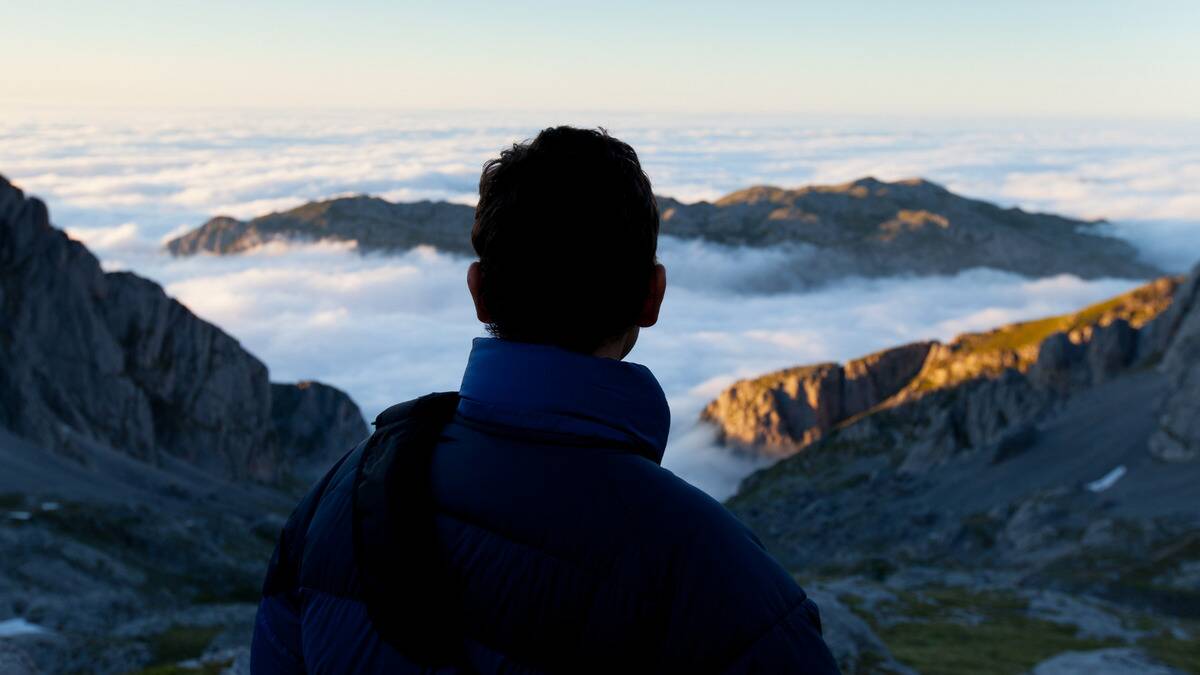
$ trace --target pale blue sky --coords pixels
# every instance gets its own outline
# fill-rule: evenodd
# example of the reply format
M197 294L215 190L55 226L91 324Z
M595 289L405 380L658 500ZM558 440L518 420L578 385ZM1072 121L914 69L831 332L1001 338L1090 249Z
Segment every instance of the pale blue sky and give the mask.
M0 0L4 39L0 41L0 106L82 106L355 107L420 109L587 110L790 113L971 117L1200 118L1200 1L1081 1L734 2L607 2L588 5L562 2L270 2L211 0L204 2L121 0L83 2Z

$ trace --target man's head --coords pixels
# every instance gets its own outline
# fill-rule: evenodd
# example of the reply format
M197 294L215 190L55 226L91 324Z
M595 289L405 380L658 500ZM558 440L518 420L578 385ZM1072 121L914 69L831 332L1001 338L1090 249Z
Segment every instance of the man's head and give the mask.
M531 142L514 145L484 165L471 241L480 261L472 265L467 278L478 316L495 336L518 341L551 344L580 352L622 358L632 347L639 329L656 323L665 288L665 271L655 258L660 217L650 183L632 147L600 131L558 127L544 130Z

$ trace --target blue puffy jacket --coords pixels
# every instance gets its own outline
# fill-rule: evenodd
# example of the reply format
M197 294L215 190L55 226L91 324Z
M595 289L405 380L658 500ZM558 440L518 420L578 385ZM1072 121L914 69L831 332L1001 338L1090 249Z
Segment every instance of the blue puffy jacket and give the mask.
M375 440L356 447L306 496L288 522L265 583L252 646L253 673L562 673L585 672L837 673L837 668L821 637L818 609L745 527L715 501L659 466L670 423L666 400L655 378L643 366L544 346L481 338L475 341L458 397L433 397L395 407L379 416Z

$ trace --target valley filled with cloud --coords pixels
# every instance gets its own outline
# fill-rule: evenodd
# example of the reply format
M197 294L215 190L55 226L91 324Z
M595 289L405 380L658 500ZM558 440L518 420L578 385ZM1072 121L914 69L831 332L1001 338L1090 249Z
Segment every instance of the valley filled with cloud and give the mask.
M658 193L687 200L710 199L753 184L838 183L869 175L888 180L920 175L960 193L1010 206L1109 220L1108 231L1134 243L1145 258L1176 272L1200 259L1200 134L1193 128L1011 123L970 127L875 121L596 116L389 115L381 113L328 113L291 117L280 112L58 115L44 113L8 116L0 124L0 173L49 204L54 221L97 252L107 269L130 269L157 281L193 311L234 335L269 365L274 380L318 379L348 390L369 418L390 403L458 385L471 339L482 335L465 290L466 259L422 247L397 256L362 255L347 244L269 245L243 256L173 259L161 251L162 240L222 213L244 218L334 195L369 193L393 200L446 199L472 204L480 165L506 145L533 135L544 124L561 121L583 125L605 123L613 134L635 145ZM668 393L675 419L665 465L716 496L725 496L754 465L714 447L712 432L695 421L702 406L734 379L797 364L846 359L910 340L937 338L1074 309L1134 287L1139 280L1081 280L1067 275L1037 280L981 268L950 277L855 279L812 290L789 283L789 268L804 261L795 251L734 248L664 237L659 255L668 268L670 287L660 324L644 334L630 358L652 368Z

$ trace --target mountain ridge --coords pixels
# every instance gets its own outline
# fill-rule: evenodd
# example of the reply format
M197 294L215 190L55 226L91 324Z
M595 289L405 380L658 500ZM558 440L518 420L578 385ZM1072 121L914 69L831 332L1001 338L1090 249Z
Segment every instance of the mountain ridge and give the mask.
M869 177L843 184L807 186L793 189L755 185L710 202L684 203L666 196L658 197L662 234L730 246L792 248L796 264L790 272L799 283L815 284L850 275L951 274L974 267L991 267L1032 276L1068 273L1084 277L1150 278L1163 274L1157 267L1137 259L1134 247L1096 231L1101 221L1084 221L1048 214L1030 213L956 195L938 184L919 178L888 183ZM272 241L352 241L360 252L398 252L424 244L455 254L473 255L469 240L474 208L442 201L397 203L362 195L308 203L287 211L268 214L244 221L221 215L165 244L166 251L178 256L207 252L221 255L242 252Z

